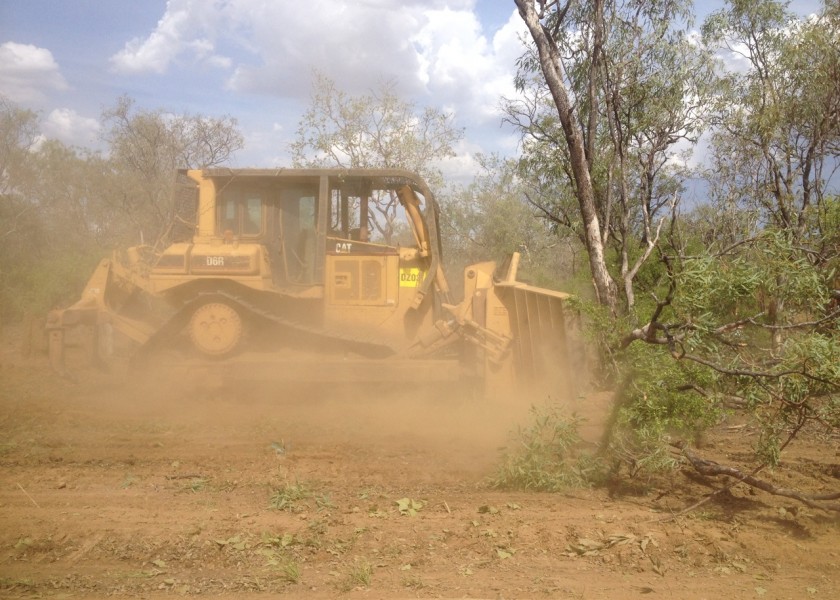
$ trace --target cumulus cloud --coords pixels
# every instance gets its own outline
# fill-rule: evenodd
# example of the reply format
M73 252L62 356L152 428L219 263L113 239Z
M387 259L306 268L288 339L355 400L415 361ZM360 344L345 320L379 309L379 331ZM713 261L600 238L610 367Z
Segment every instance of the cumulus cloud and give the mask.
M59 108L51 111L41 124L41 131L45 138L56 139L70 146L90 147L95 145L99 137L100 123L96 119L79 115L76 111L68 108Z
M218 25L215 20L220 14L216 5L209 5L205 2L194 0L169 0L165 13L158 22L154 31L146 38L135 38L129 41L120 52L111 57L111 63L114 70L124 74L149 73L164 74L172 63L184 56L196 62L220 68L229 68L232 60L215 52Z
M511 20L491 40L486 37L476 16L474 0L311 0L303 10L299 3L252 0L168 0L166 11L148 37L131 40L112 60L113 67L124 73L164 73L180 60L194 60L232 70L226 86L231 91L302 99L308 96L313 72L317 70L336 82L339 88L352 93L366 93L384 81L395 81L405 96L430 99L440 107L462 107L461 112L477 117L494 115L500 94L511 91L513 59L522 52L517 33L525 29L510 7Z
M16 43L11 41L0 44L0 93L14 102L22 104L38 103L44 100L47 92L67 89L67 83L61 73L58 65L49 50L32 45Z
M229 82L231 90L293 97L306 97L310 88L310 78L315 69L333 79L340 88L352 93L367 91L383 80L397 80L409 95L420 90L415 75L419 65L411 37L421 26L422 11L408 3L386 0L363 2L312 0L303 11L298 4L281 2L267 3L254 0L234 0L229 7L229 21L238 23L240 39L246 40L250 55L236 69Z
M257 0L168 0L165 12L148 36L134 39L111 59L113 67L122 73L164 73L201 63L226 69L225 89L233 95L242 94L275 98L277 108L293 106L298 115L309 98L313 74L318 72L333 80L338 88L351 94L367 94L385 82L394 83L400 96L421 106L430 106L453 113L457 124L473 131L491 124L498 135L501 124L500 96L514 96L513 80L515 60L523 51L521 38L526 29L513 7L495 10L496 18L508 16L506 24L492 34L484 30L476 12L476 0L312 0L306 4ZM249 145L265 140L248 138Z
M510 96L514 94L513 79L514 60L524 51L519 36L525 26L512 10L510 19L491 39L487 39L473 10L444 10L426 12L427 22L414 38L421 60L420 78L425 84L432 97L444 99L448 105L459 107L462 118L469 117L474 120L483 121L499 117L499 100L501 95Z
M352 93L368 92L384 80L395 81L403 95L456 112L458 116L479 120L498 117L499 95L512 93L513 61L522 51L519 35L524 26L511 7L509 22L490 39L483 32L472 2L412 2L382 0L366 3L314 0L310 10L302 11L285 3L264 3L253 0L237 0L229 20L238 22L242 33L251 42L251 60L237 66L229 82L230 90L303 98L308 94L312 72L316 69L336 82L339 88Z

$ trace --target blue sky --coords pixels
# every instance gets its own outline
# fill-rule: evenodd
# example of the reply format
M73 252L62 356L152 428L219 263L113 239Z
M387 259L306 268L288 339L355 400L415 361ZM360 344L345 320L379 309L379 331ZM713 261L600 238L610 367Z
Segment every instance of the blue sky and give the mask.
M366 93L383 80L395 80L401 92L419 106L432 106L453 113L457 125L466 129L457 157L443 167L451 177L468 178L475 169L474 153L497 151L507 155L516 152L516 133L502 125L499 97L513 95L514 60L522 53L519 38L525 31L512 0L309 0L93 0L0 0L0 93L22 107L40 112L43 134L76 146L98 147L98 116L124 93L136 100L139 107L238 118L247 146L236 155L236 166L288 166L288 146L308 102L312 69L320 70L349 92ZM801 12L815 11L820 4L815 0L799 0L791 5ZM697 2L699 16L722 6L722 1Z
M143 107L212 115L230 114L238 119L247 144L235 159L240 166L272 166L288 164L288 146L308 101L312 69L322 71L349 92L364 93L385 79L397 81L400 91L419 105L451 111L467 135L449 171L469 171L475 151L515 151L514 132L502 129L498 105L501 94L512 94L512 63L521 51L517 36L523 29L512 1L432 0L313 0L302 9L302 2L249 0L107 0L1 0L0 5L0 92L21 106L41 112L44 134L78 146L96 146L98 115L124 93Z

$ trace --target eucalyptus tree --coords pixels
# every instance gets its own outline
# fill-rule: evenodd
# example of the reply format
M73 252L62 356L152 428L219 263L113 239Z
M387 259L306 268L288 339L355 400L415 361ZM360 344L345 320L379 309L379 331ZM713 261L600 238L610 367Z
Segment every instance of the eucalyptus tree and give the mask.
M78 296L79 289L70 289L69 282L86 278L98 257L110 217L100 212L103 206L102 174L108 171L104 160L97 155L68 147L58 141L46 139L40 132L39 114L20 108L7 100L0 100L0 241L0 320L19 320L23 315L46 311L56 304Z
M706 126L708 99L713 81L710 56L690 36L691 4L683 0L661 0L653 2L610 0L551 2L541 0L515 0L535 44L520 59L517 86L523 97L507 101L508 116L523 132L524 168L546 183L560 178L566 191L559 196L560 202L535 196L535 201L555 223L575 228L587 250L597 300L615 315L620 312L618 281L621 285L624 307L632 313L637 302L634 281L661 241L662 228L676 209L686 172L683 151L695 142Z
M831 217L836 211L838 186L837 170L840 165L840 12L834 3L819 14L804 20L787 11L784 3L773 0L735 0L710 16L702 28L707 44L717 46L726 56L737 58L737 68L725 73L726 88L720 99L720 119L713 138L714 176L712 188L716 203L755 216L756 228L744 238L772 230L788 237L791 244L791 264L802 258L834 269L838 261L837 239ZM787 308L782 294L766 294L766 312L769 326L783 320ZM777 350L783 342L783 329L773 330L773 344ZM780 271L776 288L783 287L788 275Z
M37 139L38 117L34 112L23 109L0 95L0 324L11 316L17 316L20 275L31 262L32 252L37 249L37 241L41 236L37 207L28 201L26 190L34 179L34 171L29 157Z
M223 164L244 146L244 139L238 128L237 120L231 116L211 117L198 114L174 114L162 109L136 109L134 100L123 95L114 106L102 114L104 139L108 145L111 163L117 179L113 197L114 207L123 217L126 228L143 242L160 247L171 241L173 233L179 222L192 218L191 214L181 214L173 193L176 170L180 168L206 168Z
M339 88L334 81L320 73L315 73L309 106L299 121L296 137L291 147L294 166L357 168L404 168L417 172L434 188L442 185L440 161L455 155L455 146L463 138L463 130L455 126L451 115L433 107L418 108L413 102L403 99L398 93L396 81L385 81L368 94L354 96ZM379 216L370 223L387 241L393 236L399 199L393 194L384 197L372 199Z
M657 263L646 262L647 309L644 320L620 321L593 310L591 319L619 385L612 426L601 447L602 455L635 471L676 464L674 449L704 476L730 476L708 500L740 484L796 499L812 507L840 512L840 492L810 493L782 488L759 475L762 470L780 465L780 456L809 425L834 433L840 429L840 295L837 278L840 213L836 187L838 108L838 10L832 6L813 19L796 20L776 2L733 0L704 25L704 44L727 46L744 55L743 69L715 76L705 48L676 27L675 17L686 14L687 5L675 2L517 2L537 48L521 60L520 89L531 92L509 107L512 120L526 126L524 167L548 190L558 178L568 181L566 192L535 196L549 218L578 232L593 253L582 191L589 185L606 264L624 280L627 305L632 306L626 284L640 258L656 256ZM747 470L699 458L689 437L675 443L672 436L704 428L729 408L742 410L759 426L752 465ZM709 121L713 127L709 178L712 203L657 227L668 214L667 197L679 196L680 178L674 144L680 140L694 141ZM637 243L636 264L623 259L627 239Z
M665 417L690 417L692 405L696 419L725 407L746 411L757 427L753 465L747 470L700 459L687 445L680 446L684 456L703 475L726 475L736 478L718 488L710 498L740 483L797 500L813 508L840 512L839 492L813 493L779 487L758 473L780 465L781 455L802 433L816 428L835 434L840 428L840 282L836 275L840 260L840 205L837 194L840 88L839 13L835 5L810 18L795 17L780 2L734 0L710 16L703 28L706 44L719 48L727 63L716 104L717 116L712 138L709 182L713 202L682 222L667 261L669 289L662 293L648 323L624 336L620 344L632 355L637 368L656 360L657 370L638 368L644 375L633 380L633 424L640 429Z
M720 117L713 140L716 199L761 214L760 225L785 232L795 241L815 241L815 259L823 258L828 249L821 242L827 232L823 218L826 213L826 203L837 197L837 172L840 154L840 11L834 3L812 18L800 19L785 9L786 4L772 0L735 0L709 17L702 29L706 42L737 58L739 68L726 73L727 90L720 97Z
M34 176L28 157L37 140L38 132L38 117L36 113L20 108L5 97L0 96L0 199L0 214L2 221L0 228L0 239L7 238L20 230L21 224L32 207L24 201L23 188Z

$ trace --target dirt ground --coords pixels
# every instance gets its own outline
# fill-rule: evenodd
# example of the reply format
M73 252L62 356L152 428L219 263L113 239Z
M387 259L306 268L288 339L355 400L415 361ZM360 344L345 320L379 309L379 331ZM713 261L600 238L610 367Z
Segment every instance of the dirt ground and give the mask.
M53 375L43 357L21 359L14 343L6 341L0 361L0 598L178 597L255 598L840 598L840 521L837 516L793 505L792 501L736 488L731 496L673 520L664 520L702 497L708 489L680 474L658 481L632 481L626 490L573 490L560 494L496 491L487 484L517 424L526 422L528 402L503 406L406 389L322 390L292 386L240 389L150 376L128 383L89 373L73 383ZM826 492L840 488L839 439L817 436L795 447L782 468L769 475L776 483ZM706 456L737 465L752 441L749 425L723 422L702 450ZM610 399L603 393L573 406L589 419L586 434L594 437Z

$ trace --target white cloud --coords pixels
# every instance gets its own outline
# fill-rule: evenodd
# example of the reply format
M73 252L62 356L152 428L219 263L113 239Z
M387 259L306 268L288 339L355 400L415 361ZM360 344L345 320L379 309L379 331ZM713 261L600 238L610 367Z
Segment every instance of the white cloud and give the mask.
M358 2L327 0L312 0L303 11L298 4L283 2L267 3L255 0L233 0L229 7L228 22L237 22L241 45L251 51L247 61L239 65L229 83L229 88L235 91L269 94L288 97L306 97L309 91L312 72L316 69L334 80L340 88L352 93L366 92L383 80L397 80L410 95L420 89L415 75L418 68L418 59L410 38L420 26L421 12L410 4L396 1Z
M725 48L719 49L716 55L724 72L730 73L734 73L743 75L752 70L752 65L749 58L749 49L747 45L740 42L731 44L731 48Z
M58 65L49 50L32 45L15 43L10 41L0 45L0 94L4 95L14 102L22 104L38 103L44 100L48 91L59 91L67 89L67 83L61 73Z
M271 97L278 112L270 117L282 121L284 145L309 96L315 70L334 80L338 88L352 94L368 93L384 82L394 82L400 96L421 106L432 106L454 114L457 125L466 127L468 136L483 128L484 142L492 144L501 127L500 96L514 96L513 79L516 59L523 51L521 36L526 28L512 6L494 10L497 17L508 14L507 23L496 32L485 32L477 15L475 0L311 0L306 4L257 0L168 0L165 12L148 36L134 39L112 58L112 65L121 73L167 73L177 67L191 68L197 63L217 66L230 71L224 87L231 96L244 95ZM270 146L266 135L248 136L248 147Z
M475 13L470 10L443 10L426 12L427 22L414 38L420 50L421 62L420 79L426 84L431 96L445 101L447 105L455 106L460 118L468 118L480 122L499 118L499 101L501 96L512 96L515 92L513 85L514 61L524 51L518 36L525 26L511 8L511 19L489 40L485 37Z
M480 169L476 156L480 153L481 149L473 144L467 143L463 143L456 150L456 155L452 157L448 157L438 162L437 166L441 171L445 180L451 182L463 185L468 185L472 180L474 176Z
M126 74L139 73L151 73L162 74L166 72L172 63L184 55L190 56L195 62L207 64L214 67L229 68L231 64L230 58L214 53L217 24L213 21L218 15L215 4L208 6L206 2L195 0L169 0L164 14L158 22L154 31L145 39L135 38L126 43L125 47L111 58L111 64L115 71ZM209 34L209 38L201 36Z
M47 138L56 139L68 145L84 147L90 147L96 145L99 136L100 124L96 119L82 116L72 109L66 108L59 108L51 111L41 125L41 132Z
M116 70L126 73L165 73L180 59L197 61L233 70L226 87L231 91L304 99L308 96L312 74L316 69L335 81L339 88L354 94L370 91L383 81L394 80L406 97L433 97L438 106L468 105L463 112L477 116L494 114L500 93L511 91L512 59L521 52L516 32L525 29L511 7L512 20L489 41L483 34L471 0L311 0L303 10L299 3L252 0L169 0L164 14L148 37L132 39L111 61Z

